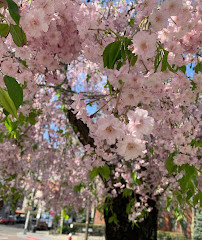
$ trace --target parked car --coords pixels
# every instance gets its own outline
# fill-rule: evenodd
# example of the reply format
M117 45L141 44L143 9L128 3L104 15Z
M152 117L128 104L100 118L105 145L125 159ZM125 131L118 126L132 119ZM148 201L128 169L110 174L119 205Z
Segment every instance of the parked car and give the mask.
M5 218L1 216L0 217L0 224L4 224L5 222Z
M14 225L16 222L16 217L12 215L11 215L6 218L5 219L4 224L9 224Z

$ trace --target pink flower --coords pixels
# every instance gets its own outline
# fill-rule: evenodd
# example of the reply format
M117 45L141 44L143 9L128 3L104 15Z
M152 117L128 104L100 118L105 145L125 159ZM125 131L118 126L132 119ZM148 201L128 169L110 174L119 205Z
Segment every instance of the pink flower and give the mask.
M54 59L54 57L46 51L42 50L37 54L37 60L38 64L39 64L48 68L49 70L49 67L52 63Z
M79 93L80 94L75 94L71 99L75 101L71 104L71 108L75 109L74 110L74 113L77 113L77 117L80 118L81 118L82 115L83 117L85 112L86 114L86 105L84 101L82 99L81 101L83 94Z
M156 0L145 0L140 2L139 2L138 6L137 4L138 13L141 13L146 16L147 15L152 11L152 9L158 5L158 1Z
M16 48L15 55L15 56L24 60L26 60L30 58L30 52L27 46L23 46L23 47Z
M144 60L149 59L147 58L151 58L155 55L156 47L156 35L154 34L148 34L150 33L143 31L139 31L133 38L133 46L132 44L133 49L133 53L138 54L136 55L141 55Z
M128 89L129 88L125 89L124 89L123 93L122 91L121 100L123 105L126 106L128 105L135 106L139 103L139 97L136 91L134 91L136 90L132 88Z
M7 75L14 77L16 76L18 69L18 64L11 59L9 59L7 60L2 62L1 65L1 69L4 74Z
M58 44L60 39L61 39L61 33L55 29L51 29L51 31L48 31L46 35L48 43L51 45L56 45Z
M100 118L97 122L97 129L95 133L101 140L106 140L108 144L115 144L116 140L116 139L120 139L120 138L123 134L123 132L122 127L120 121L116 118L113 116L112 115L102 118Z
M174 162L176 165L180 165L184 164L189 163L190 159L188 155L182 154L178 154L178 155L174 157Z
M185 142L185 138L182 133L178 133L174 135L174 140L175 144L180 145L184 143Z
M168 28L164 28L160 31L158 31L158 37L162 43L167 42L165 41L173 40L169 38L173 35L170 34L170 30L166 29Z
M151 26L154 31L158 31L163 29L163 28L167 26L168 22L167 24L167 17L166 13L158 10L155 10L151 16L150 15L149 19L151 23Z
M183 5L181 0L168 0L170 1L165 1L162 5L161 10L164 12L168 12L166 13L170 16L174 16L179 14L181 10Z
M127 126L129 131L137 136L141 136L144 134L149 134L152 132L154 124L154 120L152 117L148 117L148 112L145 110L138 108L136 108L135 112L131 110L129 111L127 115L129 120L129 122Z
M24 84L26 82L31 82L32 78L33 80L33 76L32 72L28 71L27 72L26 70L22 72L17 75L17 78L18 82Z
M131 135L126 135L123 140L118 142L117 145L117 153L122 156L123 156L125 160L128 160L136 158L143 155L145 150L145 142L140 139L135 138Z
M47 17L46 17L43 9L41 8L37 9L34 9L24 15L24 17L22 16L21 24L26 33L32 36L33 37L40 37L42 32L47 32L49 27L49 23Z

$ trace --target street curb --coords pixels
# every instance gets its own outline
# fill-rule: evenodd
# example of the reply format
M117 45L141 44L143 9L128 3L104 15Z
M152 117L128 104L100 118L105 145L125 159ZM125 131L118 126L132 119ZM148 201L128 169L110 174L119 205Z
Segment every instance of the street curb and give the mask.
M42 240L42 239L30 237L31 236L27 236L24 238L34 240Z

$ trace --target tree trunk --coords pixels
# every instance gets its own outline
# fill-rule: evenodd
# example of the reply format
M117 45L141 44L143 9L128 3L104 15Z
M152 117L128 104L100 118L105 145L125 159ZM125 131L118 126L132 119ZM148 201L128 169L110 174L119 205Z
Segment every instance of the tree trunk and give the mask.
M153 209L149 214L147 218L145 218L143 222L137 223L139 227L139 229L136 225L132 226L132 225L128 220L128 215L126 212L126 208L129 202L129 198L124 197L123 198L122 193L112 200L106 199L105 203L106 203L110 204L109 202L113 201L108 209L104 211L104 215L106 226L106 240L156 240L157 238L157 221L158 211L155 205L156 205L155 201L151 200L148 201L148 205L152 207L153 207ZM109 223L109 218L114 215L112 214L115 213L117 217L118 223L119 224L113 223L115 222Z

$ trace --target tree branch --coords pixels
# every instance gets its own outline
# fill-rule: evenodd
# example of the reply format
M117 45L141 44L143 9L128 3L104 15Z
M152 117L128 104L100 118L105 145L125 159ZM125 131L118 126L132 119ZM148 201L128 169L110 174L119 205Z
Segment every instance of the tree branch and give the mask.
M81 143L84 145L90 144L91 147L95 147L94 143L94 139L89 136L89 129L87 125L81 120L76 118L76 114L73 113L73 109L69 109L67 113L67 118L68 118L70 123L73 127L73 129L75 133L79 133L78 137Z

